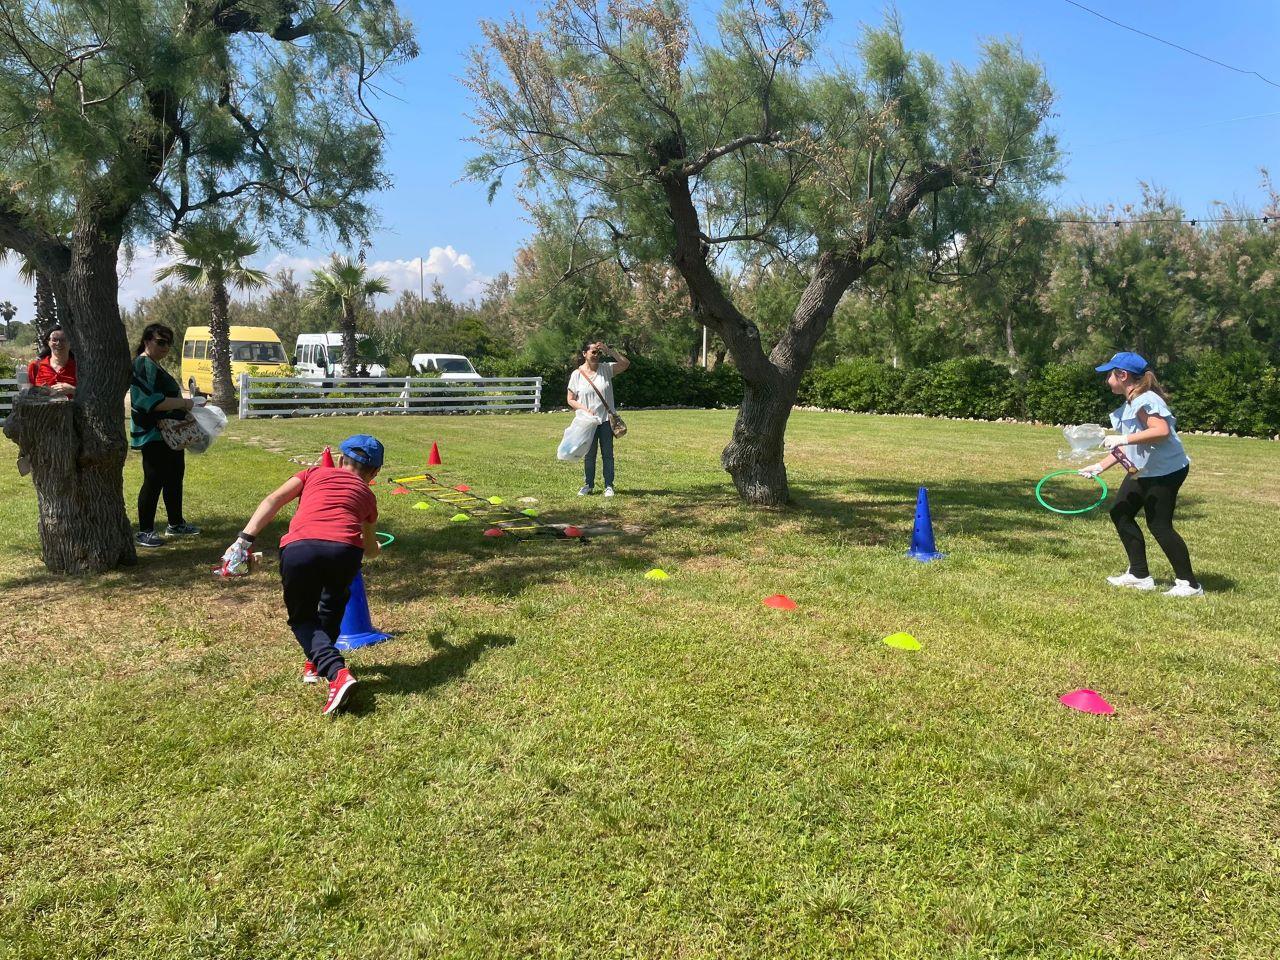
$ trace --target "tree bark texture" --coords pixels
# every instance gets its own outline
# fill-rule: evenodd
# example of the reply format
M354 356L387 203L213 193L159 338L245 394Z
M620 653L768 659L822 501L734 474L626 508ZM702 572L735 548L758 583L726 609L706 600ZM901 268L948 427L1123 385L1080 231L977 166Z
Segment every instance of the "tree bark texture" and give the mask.
M69 574L93 573L137 562L132 532L121 502L121 467L113 460L93 460L82 457L88 426L82 405L78 401L55 400L46 388L35 388L21 393L4 425L4 434L16 443L31 465L31 476L37 493L42 560L51 572Z
M356 315L354 303L344 303L342 314L342 334L344 377L353 379L357 374L358 367L357 356Z
M795 399L798 377L793 384L778 377L773 383L758 385L747 382L731 440L722 453L721 464L732 478L740 497L748 504L764 506L780 506L788 503L789 491L784 455L785 433L790 412Z
M52 329L58 322L58 314L53 285L49 277L45 272L37 270L35 276L35 311L34 320L40 349L45 350L48 345L48 336Z
M216 283L211 286L210 349L212 353L212 383L213 403L225 412L236 410L235 392L231 369L230 354L229 296L224 284Z

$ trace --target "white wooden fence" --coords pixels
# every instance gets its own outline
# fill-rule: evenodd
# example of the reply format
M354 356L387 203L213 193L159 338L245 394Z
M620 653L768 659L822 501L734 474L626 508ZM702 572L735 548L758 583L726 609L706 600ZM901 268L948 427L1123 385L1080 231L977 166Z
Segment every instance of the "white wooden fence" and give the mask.
M243 374L239 382L239 414L240 418L286 416L330 416L372 414L492 413L529 410L540 412L542 378L489 378L474 380L448 380L437 378L361 378L337 381L328 386L324 382L300 378L254 377Z
M18 389L18 381L7 379L0 379L0 421L8 416L11 411L14 399Z

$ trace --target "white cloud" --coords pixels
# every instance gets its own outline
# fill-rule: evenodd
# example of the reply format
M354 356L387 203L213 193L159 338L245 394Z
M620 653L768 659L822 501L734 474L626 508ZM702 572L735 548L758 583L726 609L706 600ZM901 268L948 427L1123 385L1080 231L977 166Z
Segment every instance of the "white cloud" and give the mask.
M372 260L367 265L370 274L387 278L392 290L391 297L381 297L383 307L404 291L418 292L421 263L422 288L429 292L433 282L438 279L451 299L467 301L480 298L492 277L478 271L472 257L449 245L432 247L425 258ZM152 246L138 248L129 264L121 256L118 268L120 279L120 304L122 308L132 307L138 300L153 294L159 285L153 279L155 270L173 261L173 256L159 254ZM19 279L16 258L10 257L0 268L0 301L11 300L19 309L16 320L28 322L33 311L33 289ZM279 253L260 265L271 275L285 268L293 270L296 281L305 284L313 272L328 263L328 256L303 256Z

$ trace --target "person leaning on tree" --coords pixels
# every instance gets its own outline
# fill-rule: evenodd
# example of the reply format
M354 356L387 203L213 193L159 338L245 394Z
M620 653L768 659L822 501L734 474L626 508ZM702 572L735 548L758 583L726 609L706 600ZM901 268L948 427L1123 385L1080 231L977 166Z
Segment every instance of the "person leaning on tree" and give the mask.
M165 532L170 536L186 536L200 534L200 529L185 521L183 514L183 483L185 471L185 450L172 450L164 440L159 429L159 421L165 419L183 420L194 405L194 401L183 397L178 381L161 366L174 341L173 331L163 324L153 323L146 326L135 354L130 394L131 404L131 446L141 452L144 478L138 497L139 530L135 539L139 546L152 548L164 546L166 541L154 529L157 506L162 494L169 522Z
M48 346L28 365L27 372L29 387L47 387L54 396L70 398L75 395L77 377L76 360L70 349L70 341L67 332L59 325L55 325L48 335Z

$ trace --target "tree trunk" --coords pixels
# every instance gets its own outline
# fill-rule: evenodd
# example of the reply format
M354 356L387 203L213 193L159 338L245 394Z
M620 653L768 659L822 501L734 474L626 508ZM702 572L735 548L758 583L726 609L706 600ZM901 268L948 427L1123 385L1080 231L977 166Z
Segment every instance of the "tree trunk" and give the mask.
M128 452L121 401L130 384L130 354L118 307L118 281L116 271L118 242L92 224L80 228L73 240L70 267L64 276L50 278L77 357L78 383L74 401L54 405L36 395L23 400L6 427L6 434L16 441L32 464L40 511L40 530L44 562L52 572L75 574L100 572L136 562L135 545L123 495L123 465Z
M357 355L356 316L354 304L344 303L342 315L342 332L344 376L348 378L355 378L358 368Z
M212 381L213 403L224 411L233 411L237 409L230 359L229 318L229 298L225 285L220 282L211 285L210 349L212 353Z
M749 505L780 506L788 502L789 492L784 456L785 430L798 387L799 374L792 379L780 375L767 385L745 384L744 395L731 441L722 453L722 466L731 476L740 497Z
M43 271L37 270L35 276L35 314L34 319L40 351L46 350L49 333L58 322L58 314L53 285L48 275Z
M97 572L135 562L136 558L129 522L123 511L120 465L113 461L95 461L85 457L86 435L91 432L81 403L54 399L46 388L34 388L19 396L4 427L5 435L15 442L31 466L33 482L37 493L42 560L51 572L75 574Z

